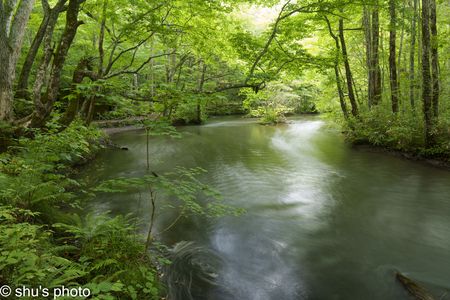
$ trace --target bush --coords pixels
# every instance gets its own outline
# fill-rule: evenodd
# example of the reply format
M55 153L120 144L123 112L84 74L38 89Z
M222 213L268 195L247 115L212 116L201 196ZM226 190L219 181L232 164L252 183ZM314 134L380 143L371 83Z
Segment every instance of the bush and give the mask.
M161 289L156 269L150 255L144 251L143 243L136 236L136 228L130 225L130 220L121 217L111 218L104 216L88 216L84 219L74 215L75 224L55 224L52 231L47 229L43 226L35 225L28 222L39 217L39 214L30 211L9 206L0 206L0 244L1 248L0 265L0 283L15 287L24 285L31 288L39 286L51 288L63 285L68 286L89 288L94 299L157 299Z
M42 213L41 217L51 217L56 213L55 209L61 206L70 205L74 206L77 204L71 191L81 186L78 182L66 176L69 166L85 161L92 157L100 147L99 140L101 133L97 130L83 126L76 122L62 132L50 131L45 133L37 132L34 139L26 138L21 138L17 146L9 148L9 151L0 155L0 185L7 187L0 190L0 201L5 204L10 204L21 208L28 209Z
M449 126L450 121L444 118L440 118L435 127L434 132L436 143L433 147L429 148L425 147L424 136L424 129L422 115L417 112L400 112L396 114L392 113L388 107L384 107L380 105L369 111L362 111L357 118L351 117L344 125L347 138L354 143L365 143L405 152L410 152L422 156L440 158L446 160L450 160L450 137Z

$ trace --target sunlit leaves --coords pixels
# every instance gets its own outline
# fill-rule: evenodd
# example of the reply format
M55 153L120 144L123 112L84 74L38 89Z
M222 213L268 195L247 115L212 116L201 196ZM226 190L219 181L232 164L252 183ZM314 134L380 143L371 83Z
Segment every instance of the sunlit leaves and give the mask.
M149 187L154 191L160 191L167 199L163 202L170 203L170 199L175 200L174 206L190 213L208 216L218 216L220 212L224 213L220 215L237 214L239 211L221 202L219 193L207 185L203 184L197 177L206 172L203 168L186 168L178 167L173 171L160 174L152 173L141 177L112 179L104 182L94 190L98 192L115 193L123 193L131 191L137 192L145 189ZM205 205L200 199L206 197L208 199ZM172 206L164 206L169 209Z

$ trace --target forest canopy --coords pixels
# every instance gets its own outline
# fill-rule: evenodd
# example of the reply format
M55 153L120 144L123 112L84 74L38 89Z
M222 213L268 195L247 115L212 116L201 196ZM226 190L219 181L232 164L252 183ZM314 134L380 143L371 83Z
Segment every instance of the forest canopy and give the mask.
M339 1L175 1L44 0L36 1L1 1L1 17L0 48L2 72L0 79L0 120L5 123L3 131L13 125L15 134L22 134L31 128L45 128L49 121L56 122L64 128L79 116L88 124L94 119L122 118L135 115L159 114L175 122L201 123L209 113L230 113L245 111L253 115L272 114L273 121L289 112L339 112L354 129L370 125L365 120L381 113L385 122L411 122L410 118L418 118L423 128L414 128L424 132L424 145L435 145L448 124L448 72L449 56L448 30L449 4L444 1L393 0ZM271 97L285 93L294 97ZM360 137L372 139L370 132Z

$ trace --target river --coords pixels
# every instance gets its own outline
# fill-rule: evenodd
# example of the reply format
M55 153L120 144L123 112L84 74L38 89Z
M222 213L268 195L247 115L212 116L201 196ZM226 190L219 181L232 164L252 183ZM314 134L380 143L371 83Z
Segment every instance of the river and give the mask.
M151 170L161 174L178 166L189 167L200 166L208 171L200 180L220 191L225 203L246 209L246 214L210 219L199 217L182 218L175 226L160 237L162 241L171 246L180 241L192 241L197 246L210 251L220 259L220 265L214 270L216 287L197 284L193 276L193 299L240 299L244 300L327 299L410 299L404 289L395 281L394 272L398 270L421 283L438 298L450 299L444 292L450 289L450 172L418 162L410 161L387 154L354 149L345 143L339 133L328 128L323 121L315 117L300 117L292 120L290 124L275 126L261 126L253 120L232 118L211 119L206 125L181 127L182 139L151 137L150 145ZM146 171L146 140L144 131L129 131L113 135L113 142L129 147L129 151L105 150L95 162L84 171L84 177L91 182L112 178L142 176ZM113 214L133 213L147 223L150 216L150 204L140 198L138 194L99 195L88 207L95 212L109 211ZM156 227L160 229L171 223L177 214L159 212ZM193 270L181 270L188 273Z

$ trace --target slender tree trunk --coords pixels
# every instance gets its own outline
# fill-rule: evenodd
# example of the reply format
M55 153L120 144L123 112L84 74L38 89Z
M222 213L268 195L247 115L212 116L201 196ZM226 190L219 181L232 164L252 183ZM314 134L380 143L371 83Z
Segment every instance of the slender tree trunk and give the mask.
M379 58L379 41L380 37L379 26L379 12L378 1L377 1L372 13L372 37L371 39L372 43L371 47L372 53L372 61L371 66L373 69L373 79L372 77L373 83L373 105L377 105L381 102L382 94L382 82L380 65Z
M422 17L420 12L422 11L421 5L421 1L417 0L418 2L418 6L417 17L418 15L417 21L419 25L417 25L417 38L418 44L416 50L417 48L417 64L418 72L421 73L420 69L422 65L422 28L421 24L422 20ZM416 80L416 86L417 90L416 97L417 98L421 99L422 84L422 80Z
M404 113L406 110L406 101L402 100L405 98L401 95L404 93L404 88L402 88L402 74L406 72L407 66L402 67L402 60L406 65L406 61L403 58L404 52L403 50L405 34L405 26L406 22L402 20L404 20L405 20L405 14L407 2L407 0L403 0L402 10L401 23L401 30L399 46L398 55L397 69L398 69L397 75L398 77L398 93L399 101L401 102L402 110Z
M430 69L430 50L431 46L430 29L429 23L430 19L430 0L422 0L422 87L423 85L422 92L423 109L425 125L425 140L426 146L431 146L434 142L432 130L433 130L433 122L432 99L432 81Z
M148 232L147 235L147 237L145 245L145 252L147 252L151 244L153 239L153 235L152 233L155 220L156 202L156 193L150 186L150 190L151 210L151 214Z
M356 101L360 107L362 105L360 97L358 91L359 90L357 86L354 78L352 74L352 77L351 78L353 87L356 100Z
M336 50L335 51L334 68L336 84L339 98L340 105L345 119L348 119L348 112L347 107L345 102L344 93L342 88L342 84L341 79L339 72L339 66L340 50L339 39L334 33L331 27L330 20L326 17L325 16L325 21L326 21L330 36L334 39L335 43Z
M95 109L96 100L96 96L92 96L90 99L85 121L86 125L90 125L94 117Z
M168 83L172 83L174 79L174 76L176 72L178 66L177 65L177 54L175 53L173 53L174 54L168 55L167 59L166 70L166 82ZM175 49L174 49L174 52L177 50Z
M356 100L353 89L352 80L352 75L347 52L344 34L344 25L343 20L341 17L339 20L339 35L344 63L346 78L348 93L348 94L352 109L351 111L353 116L357 117L358 113L358 108Z
M168 55L166 65L166 83L170 84L171 83L173 82L174 76L174 72L176 72L176 55L175 53L171 55ZM173 104L168 102L167 100L164 100L163 105L163 115L164 117L168 117L170 118L173 107Z
M201 75L199 79L198 92L198 93L201 94L202 93L205 80L205 77L207 66L203 60L202 62L202 66ZM197 124L201 124L202 123L202 119L201 114L202 114L201 109L201 95L200 95L199 96L197 100L196 115L196 122Z
M368 80L368 104L369 110L372 106L374 101L374 89L373 85L374 81L374 72L372 64L372 48L373 42L372 44L371 22L371 18L367 6L364 6L363 17L363 24L365 39L366 57L366 61Z
M335 74L336 82L339 98L340 106L343 113L345 119L348 119L349 116L348 113L347 105L346 104L343 90L342 86L342 82L340 77L339 74L339 68L337 64L334 65L334 70Z
M380 46L379 44L380 53L379 58L380 56L381 80L381 96L386 91L386 87L385 86L387 81L388 86L390 81L389 76L389 61L385 59L389 55L385 55L385 51L384 42L385 42L384 33L382 29L380 31ZM387 73L387 77L388 79L386 81L386 73ZM386 71L387 68L387 72Z
M402 61L403 48L404 36L405 22L402 22L401 31L400 41L398 55L398 60L397 65L399 69L398 72L398 76L400 79ZM403 3L402 9L402 13L401 20L404 20L405 18L406 0L404 0Z
M95 77L90 79L95 80L103 78L105 73L104 64L104 40L107 14L108 0L103 0L102 13L101 21L100 26L98 44L98 49L99 61L97 73ZM90 125L94 118L97 96L93 95L90 98L86 107L85 120L86 125ZM100 94L102 87L98 86L94 88L95 90L95 94Z
M399 108L398 102L399 102L398 92L399 90L399 86L397 76L396 53L396 17L395 0L389 0L390 22L390 28L389 51L389 61L390 77L391 97L392 109L393 113L397 113Z
M366 54L368 73L368 102L369 108L380 103L382 94L382 82L379 58L379 45L380 41L379 18L379 14L378 1L376 1L374 6L371 10L371 12L364 6L363 21L363 26L365 34Z
M155 61L152 59L150 63L150 82L151 86L150 91L150 100L153 100L155 96ZM154 38L152 38L151 41L151 54L153 57L153 52L155 47L154 44ZM151 101L149 101L149 113L150 115L153 109L153 102Z
M0 121L11 121L13 118L13 85L16 74L16 67L17 61L21 52L24 35L29 18L34 4L34 0L22 1L2 1L0 3L0 65L1 69L0 74Z
M438 41L436 21L437 21L436 12L436 0L430 0L430 20L431 42L431 53L432 85L433 91L432 95L433 117L438 119L439 111L439 97L440 93L439 70L438 47Z
M102 16L99 35L98 47L99 55L98 76L100 78L103 76L104 72L104 39L106 24L108 0L104 0L103 3Z
M418 17L417 8L417 4L418 0L413 0L413 9L414 11L411 23L411 36L410 55L409 78L410 83L409 88L409 92L410 102L412 109L415 109L415 94L416 90L415 77L415 58L416 36L416 21Z

